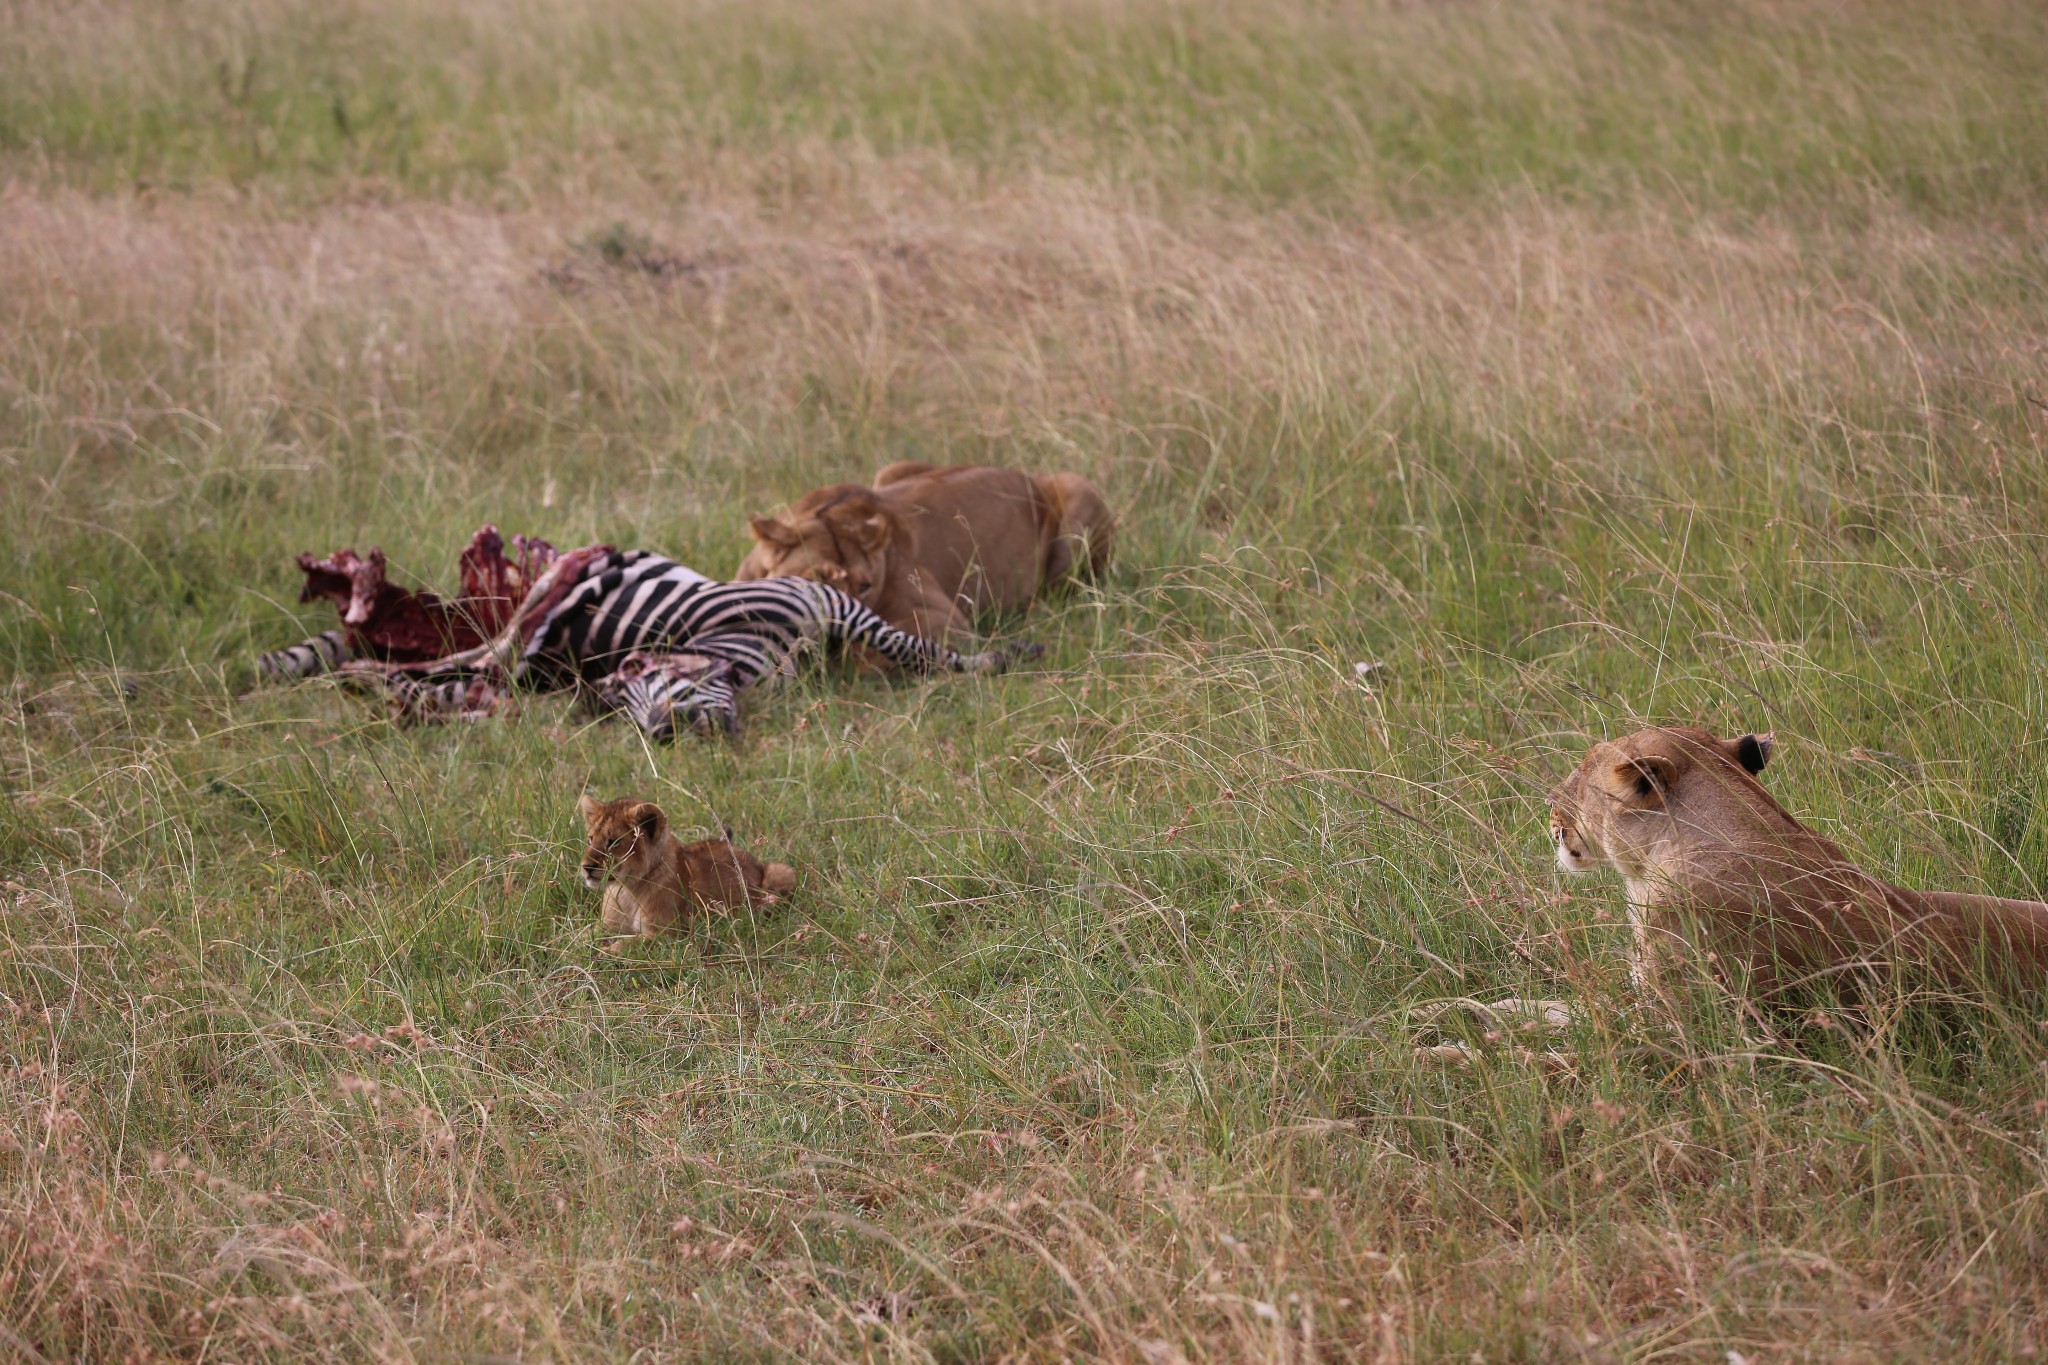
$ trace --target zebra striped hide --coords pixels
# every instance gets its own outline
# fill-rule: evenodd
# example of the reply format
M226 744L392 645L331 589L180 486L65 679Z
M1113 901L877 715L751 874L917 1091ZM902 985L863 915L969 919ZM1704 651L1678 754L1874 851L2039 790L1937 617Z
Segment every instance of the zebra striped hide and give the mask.
M683 726L700 733L738 733L738 696L764 679L791 672L802 655L861 643L900 667L925 672L1001 673L1014 655L1035 656L1036 646L966 655L891 626L853 597L827 585L796 577L721 583L657 554L593 546L563 554L535 581L497 636L469 650L417 664L343 658L348 642L323 636L263 657L258 670L267 678L306 677L323 670L384 685L400 718L410 720L476 719L502 711L513 687L577 691L602 711L623 713L653 739L670 740Z

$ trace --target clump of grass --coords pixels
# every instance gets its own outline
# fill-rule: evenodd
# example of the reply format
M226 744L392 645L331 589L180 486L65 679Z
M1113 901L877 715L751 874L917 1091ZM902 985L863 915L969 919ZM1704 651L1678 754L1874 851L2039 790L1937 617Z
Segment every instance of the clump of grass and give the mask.
M651 240L622 220L587 238L583 244L586 250L594 251L606 264L616 266L628 264L649 256L653 249Z
M589 1358L1020 1359L1896 1358L2040 1351L2041 1001L2004 998L1762 1021L1698 984L1669 1017L1632 999L1618 887L1557 880L1543 848L1543 793L1592 735L1678 718L1779 733L1770 786L1873 867L1907 884L2042 893L2035 736L2041 733L2044 270L2031 236L1985 206L2036 211L2033 133L1983 109L2040 35L2024 12L1875 10L1848 20L1776 8L1344 14L1054 6L1033 23L969 4L827 16L813 38L784 13L410 9L112 11L97 71L64 12L21 7L0 143L18 167L0 253L0 1342L50 1359ZM813 677L753 702L745 740L652 751L545 698L490 726L404 731L327 685L248 693L247 654L326 624L295 605L294 550L382 543L400 572L443 586L473 526L661 548L717 573L745 550L744 513L903 457L1077 467L1125 513L1115 571L1033 615L1043 666L995 681ZM611 956L574 870L575 793L643 795L800 865L788 904ZM1473 1067L1417 1057L1418 1019L1450 998L1569 997L1582 1011L1554 1071L1455 1021ZM562 243L703 264L687 288L556 288ZM1346 70L1422 131L1275 151L1331 118ZM138 169L194 192L104 193ZM345 103L298 107L324 71ZM1971 148L2012 152L1995 188Z

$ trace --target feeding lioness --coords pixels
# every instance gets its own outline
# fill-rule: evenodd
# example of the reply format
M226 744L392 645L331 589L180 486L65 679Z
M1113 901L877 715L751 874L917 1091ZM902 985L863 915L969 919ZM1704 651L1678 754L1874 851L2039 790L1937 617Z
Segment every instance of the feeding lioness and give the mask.
M798 500L782 517L750 517L755 543L734 575L736 580L803 576L852 595L895 627L938 641L965 631L979 611L1022 611L1042 589L1074 575L1099 573L1108 562L1114 518L1096 487L1075 473L1036 474L985 466L942 467L899 461L878 472L873 488L848 483L819 489Z
M2048 972L2048 904L1973 894L1917 891L1891 885L1853 865L1833 843L1798 822L1756 780L1773 751L1769 734L1722 740L1697 727L1653 727L1592 746L1577 770L1553 793L1551 835L1561 867L1572 874L1608 866L1625 876L1635 939L1633 970L1640 985L1653 979L1659 954L1691 923L1703 947L1727 966L1744 969L1752 990L1764 996L1803 980L1865 967L1895 964L1954 986L1993 977L2037 986Z
M602 921L614 933L649 937L681 923L693 910L721 911L769 902L795 886L794 869L782 863L763 864L727 840L708 840L683 846L673 837L666 814L654 803L630 799L601 803L586 795L577 804L586 821L588 840L582 863L583 881L594 890L603 886Z

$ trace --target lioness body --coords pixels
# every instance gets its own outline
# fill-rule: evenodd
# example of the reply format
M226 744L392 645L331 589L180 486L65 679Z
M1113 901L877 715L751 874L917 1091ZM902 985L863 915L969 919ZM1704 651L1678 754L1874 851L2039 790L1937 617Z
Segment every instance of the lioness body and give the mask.
M1114 518L1095 486L1070 472L1040 475L986 466L941 467L901 461L878 472L873 487L845 484L815 490L777 518L751 517L756 542L734 576L740 580L793 576L824 582L857 598L893 626L935 640L967 631L977 613L1022 611L1043 588L1075 575L1098 573L1108 562Z
M1577 770L1553 793L1552 834L1561 866L1573 873L1609 866L1625 877L1636 939L1634 966L1640 984L1653 977L1660 953L1692 924L1707 951L1745 971L1754 990L1765 995L1800 980L1868 965L1891 964L1920 971L1953 986L2010 972L2029 985L2048 975L2048 904L1971 894L1919 891L1893 886L1852 864L1837 846L1793 817L1756 780L1773 747L1769 735L1722 740L1697 727L1659 727L1593 745Z
M649 937L680 924L694 911L721 912L749 905L763 904L795 886L794 870L784 863L764 864L726 840L708 840L683 846L675 839L659 806L631 799L600 803L585 795L578 802L589 834L582 865L585 884L604 891L601 913L604 925L615 933Z

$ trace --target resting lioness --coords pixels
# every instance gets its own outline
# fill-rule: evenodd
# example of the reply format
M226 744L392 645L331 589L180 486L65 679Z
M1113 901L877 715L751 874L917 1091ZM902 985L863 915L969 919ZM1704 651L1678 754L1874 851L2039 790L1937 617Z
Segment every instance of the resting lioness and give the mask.
M665 813L656 804L630 799L600 803L585 794L577 804L587 824L588 840L581 867L586 886L603 889L602 920L614 933L649 937L678 924L693 910L721 911L770 902L796 885L793 868L779 862L765 865L724 839L682 845L673 838Z
M1096 487L1074 473L1034 475L1015 470L980 466L941 467L901 461L879 471L872 488L843 483L808 493L780 517L753 516L749 522L756 541L734 576L740 580L790 576L819 580L856 597L893 626L935 640L966 631L976 613L1020 611L1044 588L1074 575L1099 573L1108 563L1114 518Z
M1652 980L1661 950L1677 941L1688 921L1723 966L1744 968L1752 990L1766 995L1804 979L1889 963L1955 985L2002 977L2037 986L2048 972L2048 904L1973 894L1916 891L1889 885L1852 864L1833 843L1799 823L1756 780L1773 750L1769 734L1722 740L1697 727L1656 727L1597 744L1552 796L1552 835L1561 867L1574 874L1605 865L1624 874L1635 934L1634 968L1639 985Z

